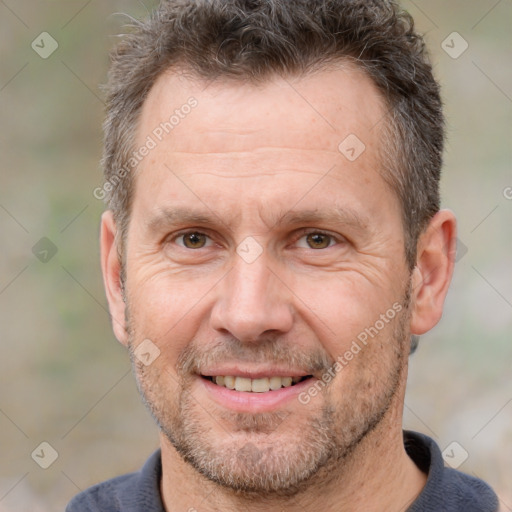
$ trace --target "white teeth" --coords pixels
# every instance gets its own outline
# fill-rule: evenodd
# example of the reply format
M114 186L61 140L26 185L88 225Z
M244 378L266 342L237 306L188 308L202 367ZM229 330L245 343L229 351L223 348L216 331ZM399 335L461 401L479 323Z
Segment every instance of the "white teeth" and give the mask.
M292 377L284 377L280 380L282 380L282 383L283 387L288 387L292 385Z
M282 386L282 381L281 377L271 377L269 380L269 385L271 390L276 390L281 388Z
M224 385L229 389L235 389L235 378L232 376L225 376L224 379Z
M251 378L237 377L235 379L235 389L238 391L244 391L249 392L247 391L252 391Z
M301 381L302 377L278 377L276 376L253 379L236 376L215 376L212 380L218 385L233 390L244 392L250 392L261 393L273 390L278 390L284 387L289 387Z
M260 378L258 379L252 379L252 392L265 392L269 391L270 387L269 386L269 379L267 378Z

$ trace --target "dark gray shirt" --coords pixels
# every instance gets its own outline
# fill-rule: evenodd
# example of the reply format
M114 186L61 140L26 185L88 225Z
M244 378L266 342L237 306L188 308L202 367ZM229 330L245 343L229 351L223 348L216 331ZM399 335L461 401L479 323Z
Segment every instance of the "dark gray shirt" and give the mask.
M404 431L404 443L407 453L420 469L428 474L428 480L421 494L406 512L496 512L498 508L498 499L490 487L481 480L444 466L444 462L439 448L433 440L422 434ZM66 512L164 512L159 487L162 471L160 451L158 449L147 461L139 472L121 476L94 486L75 496L66 509Z

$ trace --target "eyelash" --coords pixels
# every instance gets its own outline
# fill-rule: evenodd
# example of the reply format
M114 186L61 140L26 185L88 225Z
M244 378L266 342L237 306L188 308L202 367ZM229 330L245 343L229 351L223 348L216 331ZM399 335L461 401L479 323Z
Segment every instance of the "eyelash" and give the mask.
M334 242L339 243L337 244L344 242L343 237L339 237L335 236L328 232L319 230L305 228L299 231L298 235L294 236L294 243L296 243L303 238L311 234L316 234L326 236L330 238ZM187 231L182 231L174 235L170 240L171 242L175 242L186 235L193 234L198 234L206 236L211 242L213 242L212 238L206 233L198 230L185 230ZM208 247L201 247L198 249L192 249L188 248L184 245L177 244L184 249L195 250L204 249ZM309 247L310 250L318 251L327 249L333 246L329 244L326 248L320 249L314 249Z

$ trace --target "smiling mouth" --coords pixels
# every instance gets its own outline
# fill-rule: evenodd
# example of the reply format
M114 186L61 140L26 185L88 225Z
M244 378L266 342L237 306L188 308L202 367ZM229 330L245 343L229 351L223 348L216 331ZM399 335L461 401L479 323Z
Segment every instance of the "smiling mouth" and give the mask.
M201 377L212 382L217 385L232 390L243 392L262 393L279 390L279 389L293 386L307 379L312 378L312 375L296 377L281 377L277 376L258 378L253 379L245 377L235 376L208 376L202 375Z

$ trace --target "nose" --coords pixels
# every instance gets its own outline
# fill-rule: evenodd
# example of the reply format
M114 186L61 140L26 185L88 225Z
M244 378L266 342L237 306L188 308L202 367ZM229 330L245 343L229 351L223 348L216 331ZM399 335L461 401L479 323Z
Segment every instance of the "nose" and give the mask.
M275 335L287 332L291 329L293 321L292 293L274 271L269 268L265 259L262 255L256 262L247 263L240 258L221 282L218 288L218 297L212 309L211 323L214 329L224 334L230 334L242 342L255 342L270 334Z

